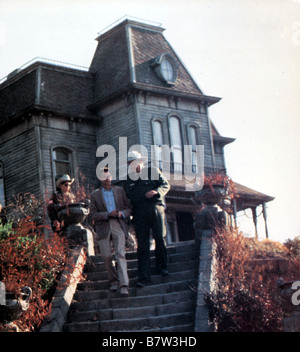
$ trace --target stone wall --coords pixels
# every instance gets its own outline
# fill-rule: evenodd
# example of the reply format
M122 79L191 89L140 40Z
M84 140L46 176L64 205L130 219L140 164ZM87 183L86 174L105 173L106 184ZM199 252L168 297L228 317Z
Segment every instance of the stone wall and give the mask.
M67 318L68 311L74 295L76 291L77 285L80 279L86 259L85 251L83 247L78 246L72 250L72 252L70 256L69 263L63 273L59 285L56 290L55 294L52 300L52 307L51 312L49 316L43 323L40 329L40 332L62 332L63 326Z

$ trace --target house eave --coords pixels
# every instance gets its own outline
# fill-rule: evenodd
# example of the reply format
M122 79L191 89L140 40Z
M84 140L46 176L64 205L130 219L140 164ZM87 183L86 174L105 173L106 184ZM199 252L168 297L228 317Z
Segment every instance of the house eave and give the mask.
M164 87L164 88L157 87L146 85L139 83L131 83L121 90L102 98L95 102L87 106L88 109L93 111L99 109L100 106L104 105L108 102L130 92L142 92L155 94L162 95L170 97L186 99L195 101L199 103L206 103L210 106L220 101L222 98L211 96L204 95L200 94L194 94L170 89Z
M14 125L25 118L35 115L40 115L40 114L44 115L48 117L54 117L69 118L77 120L85 120L97 122L100 120L97 116L89 114L81 114L73 113L71 114L56 110L50 109L44 106L38 105L35 104L27 107L22 110L10 118L4 121L0 121L0 128L4 131L11 127L10 126Z
M236 140L235 138L225 137L218 135L213 135L213 138L214 142L217 142L223 145L226 145L231 143L235 141Z

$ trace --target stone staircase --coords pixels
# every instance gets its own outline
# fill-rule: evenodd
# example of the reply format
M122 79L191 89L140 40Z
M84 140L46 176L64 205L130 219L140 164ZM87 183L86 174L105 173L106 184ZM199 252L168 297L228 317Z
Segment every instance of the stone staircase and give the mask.
M199 248L194 241L189 241L167 246L169 266L168 264L169 276L164 276L152 274L153 285L140 288L135 287L137 280L137 265L136 252L127 252L128 273L130 278L129 297L121 297L119 292L109 292L109 283L101 256L93 256L85 266L84 272L87 279L77 285L77 289L70 307L67 320L63 327L64 332L110 332L127 331L166 332L194 332L197 280L198 282ZM151 260L153 269L155 263L154 252L151 250Z

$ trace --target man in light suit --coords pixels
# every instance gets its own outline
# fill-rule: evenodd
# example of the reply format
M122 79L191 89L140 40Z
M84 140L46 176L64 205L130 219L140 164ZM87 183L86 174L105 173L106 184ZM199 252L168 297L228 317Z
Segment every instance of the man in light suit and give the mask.
M116 291L120 286L120 292L122 296L127 296L129 282L127 270L127 264L125 256L125 241L128 234L127 224L124 219L130 216L131 212L131 208L130 203L123 188L111 184L112 177L108 169L106 168L102 170L100 177L102 181L102 186L91 194L91 201L90 212L95 224L95 228L99 242L100 252L104 260L105 265L108 272L108 276L110 283L110 291ZM118 272L117 273L112 263L111 248L111 241L113 243Z

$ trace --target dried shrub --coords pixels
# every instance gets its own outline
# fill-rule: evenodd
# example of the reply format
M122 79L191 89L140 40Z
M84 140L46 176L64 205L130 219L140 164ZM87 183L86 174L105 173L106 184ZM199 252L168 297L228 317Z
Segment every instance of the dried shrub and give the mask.
M288 249L292 257L299 258L300 258L300 236L298 236L293 239L288 239L284 244Z
M47 224L47 206L50 200L48 191L45 195L37 196L27 193L17 195L6 208L2 209L0 223L0 280L5 284L6 292L13 293L18 297L21 289L25 286L31 287L32 293L28 310L22 314L19 320L14 322L21 331L37 331L43 321L51 311L51 300L56 289L60 290L78 280L83 280L82 269L86 258L81 259L81 263L74 271L75 264L71 255L69 240L55 233L46 234L50 228ZM87 198L92 190L86 186L84 175L78 171L79 179L74 188L75 201L79 202ZM89 219L86 219L86 226L88 226ZM0 324L0 333L3 328Z
M82 201L83 200L88 199L90 198L90 194L94 191L94 187L91 186L87 181L87 179L85 175L78 169L77 170L78 183L73 184L73 192L75 196L75 201L78 202Z
M52 232L48 239L43 232L43 226L37 225L28 217L19 221L15 227L11 227L5 237L1 237L0 242L0 267L1 271L0 276L6 287L6 291L15 294L17 298L22 287L27 286L31 287L33 294L30 300L30 304L29 308L20 318L16 323L21 331L35 331L40 325L45 317L49 312L50 307L49 303L58 280L67 260L68 254L68 245L65 239Z
M275 331L282 331L283 313L276 289L276 281L278 278L278 274L268 270L267 266L261 265L248 266L249 262L254 259L256 255L262 255L270 252L270 247L282 256L287 255L287 248L280 244L276 244L269 242L260 243L254 239L249 240L236 230L232 230L216 229L213 239L215 244L216 256L216 276L215 291L206 295L206 301L209 307L210 317L216 331L237 331L252 332Z
M213 191L213 186L216 185L221 186L225 189L226 193L227 196L232 199L237 197L237 194L234 183L232 180L228 175L221 173L216 172L216 173L209 174L205 174L204 179L204 186L209 186Z
M3 209L3 215L7 219L5 220L11 223L15 226L22 220L29 219L34 222L38 225L44 225L45 213L46 211L44 197L42 196L37 196L31 193L20 193L12 198L11 202Z

